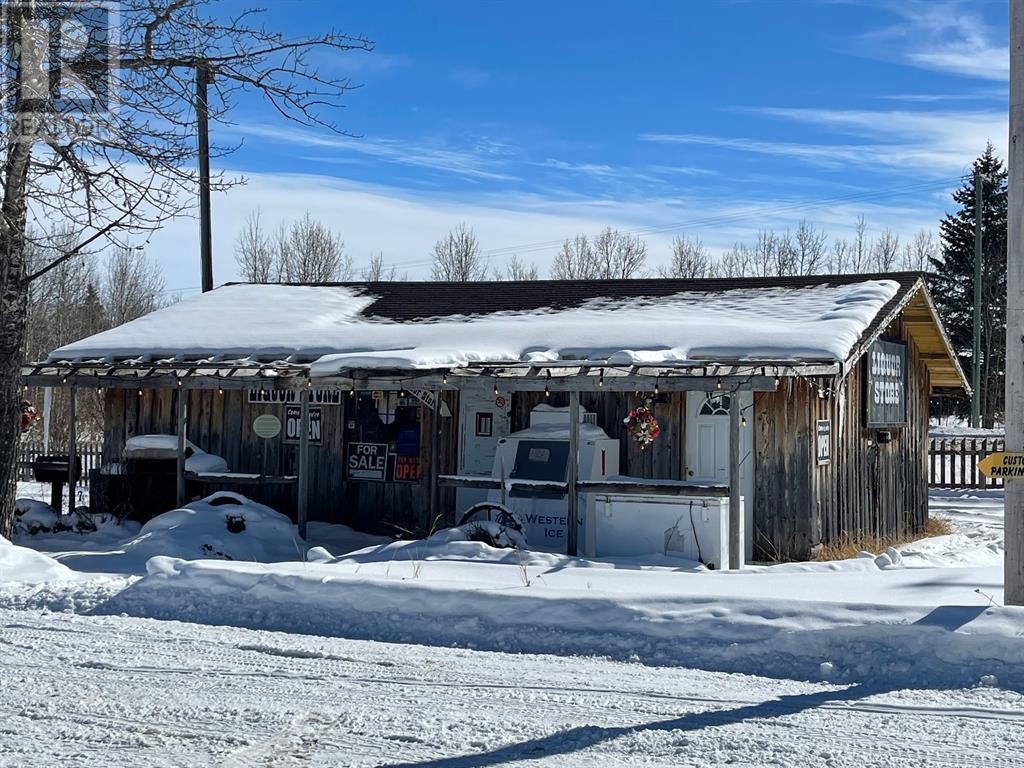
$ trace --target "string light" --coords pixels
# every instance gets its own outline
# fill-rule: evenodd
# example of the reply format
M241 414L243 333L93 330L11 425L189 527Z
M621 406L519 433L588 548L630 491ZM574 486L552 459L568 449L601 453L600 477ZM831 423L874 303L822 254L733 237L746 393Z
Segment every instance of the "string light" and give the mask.
M178 378L177 381L177 386L180 387L183 385L183 382L181 378Z
M224 395L224 390L221 386L219 389L218 387L218 394L220 395Z
M497 382L495 382L494 387L494 395L497 396L500 394L499 391L497 384Z
M655 395L659 395L660 393L660 388L658 380L656 378L656 381L654 391Z
M743 427L747 427L747 420L745 416L741 416L741 426Z
M356 393L356 389L354 383L353 383L350 388L349 393L350 396L354 396Z
M599 370L599 375L598 386L603 388L604 384L604 370L603 368Z
M143 390L140 388L137 393L139 394L137 395L141 397L143 394Z
M448 382L448 376L446 371L442 375L442 384L447 386Z
M718 377L716 383L716 388L717 390L721 390L723 385L722 386L722 381L721 377Z
M544 390L544 394L545 398L550 397L550 391L548 386L546 385Z

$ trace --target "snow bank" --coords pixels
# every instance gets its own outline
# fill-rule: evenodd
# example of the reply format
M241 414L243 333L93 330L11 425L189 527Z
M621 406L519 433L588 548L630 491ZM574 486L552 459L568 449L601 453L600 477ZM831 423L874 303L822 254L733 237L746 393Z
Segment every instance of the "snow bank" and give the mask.
M375 300L355 288L341 286L229 285L187 300L52 352L50 360L221 355L300 356L319 358L313 367L314 375L330 375L342 368L422 368L455 367L473 364L565 359L598 361L616 365L668 363L691 360L843 360L882 307L897 294L898 283L888 280L873 280L860 283L793 288L762 288L715 292L684 292L664 298L598 299L570 309L449 317L402 323L366 318L360 313Z
M210 561L192 562L160 557L150 561L148 575L102 607L104 612L323 635L520 652L593 655L784 677L818 679L822 662L830 662L832 681L915 686L975 684L983 675L996 675L1004 687L1024 688L1024 638L1018 637L1024 610L974 606L909 606L835 602L839 590L822 585L834 601L771 598L776 580L761 575L757 597L730 597L721 593L739 579L717 574L673 574L673 584L645 573L610 590L599 569L572 568L575 586L559 583L558 569L513 565L459 565L453 569L436 562L381 562L369 576L367 564L316 563L267 565Z
M284 515L235 493L218 492L204 499L154 517L139 530L137 535L124 540L109 550L99 551L78 550L55 553L57 559L76 570L94 572L127 574L144 573L149 558L163 555L193 560L206 558L263 562L294 561L302 559L307 547L298 534L297 527ZM228 530L229 518L244 523L244 529L234 534Z
M17 582L33 584L57 580L75 579L76 575L73 571L55 560L31 549L15 545L5 538L0 537L0 582Z
M310 547L319 547L324 549L332 556L337 556L366 548L388 543L392 541L391 537L385 536L379 536L358 531L344 525L313 521L307 523L307 542Z
M42 531L50 531L57 527L61 520L61 516L49 504L35 499L25 498L18 498L15 500L14 513L15 517L14 524L15 533L24 533L32 535Z
M626 560L598 562L527 550L497 549L445 532L423 541L391 543L316 562L263 564L154 558L143 578L101 608L105 612L322 635L522 652L597 655L752 674L818 679L827 662L831 681L914 686L969 686L992 674L1001 685L1024 690L1024 609L1001 608L1000 497L963 494L933 498L933 505L952 520L956 533L889 552L830 563L805 563L747 569L740 573L704 571L696 564L641 566Z

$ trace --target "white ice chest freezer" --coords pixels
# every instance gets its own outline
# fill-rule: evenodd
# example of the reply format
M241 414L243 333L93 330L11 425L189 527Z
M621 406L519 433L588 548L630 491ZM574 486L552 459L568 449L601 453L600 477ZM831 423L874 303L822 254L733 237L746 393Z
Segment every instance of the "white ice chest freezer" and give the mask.
M580 493L578 541L581 555L589 557L641 557L652 555L672 555L704 563L717 569L728 566L728 498L679 496L654 493L646 494ZM529 489L529 482L566 482L568 470L569 410L541 404L531 412L530 426L498 441L492 472L494 478L523 481L506 492L505 503L523 523L529 548L564 553L567 545L568 512L566 495ZM642 484L645 480L619 476L619 441L612 439L595 423L595 416L580 409L579 435L579 480L629 480ZM496 489L488 493L488 501L501 502L502 492ZM656 441L650 450L659 448Z

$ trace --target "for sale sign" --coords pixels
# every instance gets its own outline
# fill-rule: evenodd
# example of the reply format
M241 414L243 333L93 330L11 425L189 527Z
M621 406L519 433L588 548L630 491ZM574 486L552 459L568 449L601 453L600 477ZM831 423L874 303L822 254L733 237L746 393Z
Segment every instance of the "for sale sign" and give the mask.
M880 340L871 345L865 358L866 372L865 405L866 427L888 427L905 425L907 420L906 403L906 344Z
M349 479L379 481L383 482L387 479L388 457L388 445L372 443L348 443L346 450L346 464Z

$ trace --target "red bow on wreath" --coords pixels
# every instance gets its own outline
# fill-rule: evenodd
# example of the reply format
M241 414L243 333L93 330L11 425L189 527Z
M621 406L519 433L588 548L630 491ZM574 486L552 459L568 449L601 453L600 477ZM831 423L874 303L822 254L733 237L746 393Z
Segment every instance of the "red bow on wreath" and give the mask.
M26 432L31 426L37 415L37 412L30 400L23 400L21 404L21 414L20 427L22 432Z
M643 405L629 411L624 421L631 437L638 442L643 450L655 440L660 435L660 427L653 413L653 401L649 398L644 400Z

